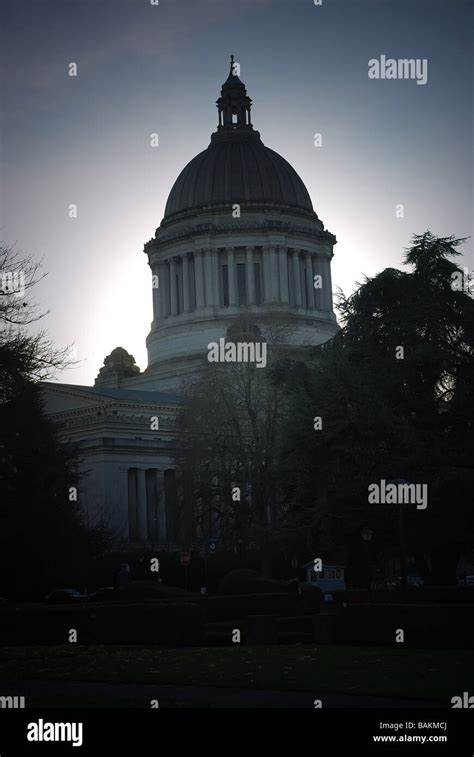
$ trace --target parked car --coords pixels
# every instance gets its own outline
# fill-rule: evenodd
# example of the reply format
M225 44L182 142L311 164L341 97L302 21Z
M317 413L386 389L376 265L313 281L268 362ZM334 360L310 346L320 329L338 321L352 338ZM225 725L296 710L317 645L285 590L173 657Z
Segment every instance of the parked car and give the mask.
M109 601L117 599L118 594L114 587L103 587L89 595L89 602L100 602Z
M56 589L46 595L45 600L47 603L58 604L71 604L87 602L89 598L88 595L82 594L74 589L67 588L65 589Z
M401 576L392 576L373 583L371 588L375 590L381 590L396 591L401 589ZM422 578L418 576L413 576L409 575L407 578L407 586L410 588L419 588L423 586L424 582Z

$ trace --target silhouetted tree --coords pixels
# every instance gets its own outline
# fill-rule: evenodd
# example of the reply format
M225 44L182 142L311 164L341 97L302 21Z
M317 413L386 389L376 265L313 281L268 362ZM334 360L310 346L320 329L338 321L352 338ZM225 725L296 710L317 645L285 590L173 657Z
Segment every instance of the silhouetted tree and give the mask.
M412 271L386 269L372 279L367 279L349 298L339 295L338 302L343 327L333 340L316 350L310 371L299 379L294 376L286 383L293 398L293 421L282 458L287 494L296 509L312 505L320 514L322 543L331 547L369 519L382 544L394 542L397 512L395 508L367 505L368 484L381 480L401 479L429 484L429 504L426 511L412 510L407 517L408 548L415 554L426 576L437 581L453 581L458 554L473 539L474 521L470 502L474 472L468 442L473 426L474 303L468 292L453 285L453 276L461 271L450 259L460 253L456 249L463 240L452 237L437 238L428 231L415 237L404 259ZM313 417L322 417L322 430L314 430Z
M108 537L103 526L91 531L84 525L81 509L70 490L79 483L76 467L76 453L72 447L60 441L55 426L43 411L38 380L52 376L55 370L68 366L67 350L55 350L43 332L33 334L30 329L45 313L37 315L35 306L28 300L31 289L38 280L38 267L5 247L0 247L0 278L3 283L19 285L23 290L3 287L0 294L0 594L12 598L37 596L56 584L79 583L83 577L82 571L89 556L104 549ZM11 276L12 270L22 275Z
M187 499L191 498L195 533L204 542L210 537L219 536L219 548L237 552L255 547L261 551L263 573L271 575L271 550L283 537L286 508L282 499L278 466L281 437L285 432L284 413L286 398L286 387L273 379L271 365L277 354L269 349L267 355L268 365L260 368L252 362L205 363L201 379L188 388L184 407L178 422L180 449L176 459L183 492ZM263 342L261 335L245 318L235 324L227 335L227 342Z

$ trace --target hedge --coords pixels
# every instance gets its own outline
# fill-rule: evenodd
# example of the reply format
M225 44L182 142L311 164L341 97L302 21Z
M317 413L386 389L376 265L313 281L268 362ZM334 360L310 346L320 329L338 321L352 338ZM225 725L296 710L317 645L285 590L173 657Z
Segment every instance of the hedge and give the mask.
M396 629L404 630L404 645L414 647L425 647L458 648L471 647L474 636L474 613L472 607L462 605L446 607L435 605L395 605L376 605L369 607L348 606L342 610L340 614L334 617L334 641L341 644L368 645L399 645L396 641Z
M249 616L267 614L280 618L313 615L319 612L319 591L300 594L287 593L242 595L186 595L181 599L135 600L77 605L43 605L9 606L0 609L0 645L46 644L69 644L69 630L76 629L79 643L130 644L152 644L176 646L200 644L203 640L204 617L207 622L243 620Z
M365 590L350 589L332 594L337 602L365 604L369 599L372 604L441 604L449 605L453 604L474 605L474 586L423 586L418 588L410 587L404 592L400 590L371 590L370 594Z
M204 631L202 608L196 603L164 601L143 603L110 603L76 607L64 606L0 610L0 645L46 644L69 644L69 629L77 630L77 643L114 644L144 644L170 646L190 646L202 643Z
M287 591L286 586L284 582L275 580L262 578L257 571L249 569L241 568L232 571L226 574L220 583L219 588L219 593L227 595L257 594L266 593L283 593Z
M201 605L205 610L207 622L231 620L237 617L245 618L251 615L273 614L277 617L299 616L318 613L320 605L320 595L318 591L301 594L284 593L270 594L220 595L201 596Z
M186 601L194 597L182 587L170 586L150 580L138 580L132 581L120 588L116 589L117 599L129 601L138 601L152 599L154 600L176 598L176 601Z

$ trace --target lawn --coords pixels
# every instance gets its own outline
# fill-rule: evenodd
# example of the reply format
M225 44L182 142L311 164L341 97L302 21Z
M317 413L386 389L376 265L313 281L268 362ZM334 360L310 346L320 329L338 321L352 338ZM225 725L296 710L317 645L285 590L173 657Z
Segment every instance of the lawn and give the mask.
M343 646L319 646L298 644L287 646L200 648L190 649L164 649L121 646L87 646L75 645L48 647L13 647L0 649L0 679L20 681L26 679L65 681L84 681L238 687L253 689L316 691L343 694L361 694L447 701L471 686L474 679L474 654L468 650L433 650L394 648L367 648Z

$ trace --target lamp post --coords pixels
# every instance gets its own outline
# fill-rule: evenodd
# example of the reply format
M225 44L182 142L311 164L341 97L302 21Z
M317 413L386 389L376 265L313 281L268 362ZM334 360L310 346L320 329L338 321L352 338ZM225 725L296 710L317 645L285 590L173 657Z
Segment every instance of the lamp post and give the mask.
M361 529L361 536L364 543L365 547L367 566L367 583L368 601L370 600L371 580L371 569L370 550L369 545L374 535L374 531L369 528L365 527Z

